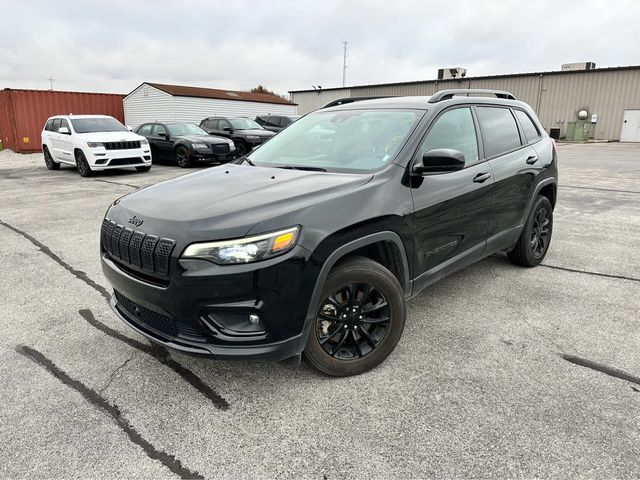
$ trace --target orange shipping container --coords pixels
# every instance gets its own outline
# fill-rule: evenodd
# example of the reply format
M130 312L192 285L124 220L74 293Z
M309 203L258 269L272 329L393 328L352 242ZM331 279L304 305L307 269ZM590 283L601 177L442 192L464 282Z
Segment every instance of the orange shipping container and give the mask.
M0 91L0 137L3 147L18 152L24 153L41 151L41 131L48 117L61 114L103 114L112 116L124 123L123 99L125 95L117 94L30 90L4 89Z

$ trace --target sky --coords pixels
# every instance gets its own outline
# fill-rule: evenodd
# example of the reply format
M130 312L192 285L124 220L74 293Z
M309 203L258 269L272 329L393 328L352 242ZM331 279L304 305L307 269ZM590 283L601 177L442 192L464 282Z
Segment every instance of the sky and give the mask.
M128 93L144 81L240 90L247 90L260 84L280 94L319 85L325 88L342 86L343 40L348 41L346 84L353 85L435 79L438 67L467 67L467 76L559 70L562 63L592 61L600 67L640 64L638 28L640 2L628 0L593 1L535 0L469 1L393 0L307 0L225 1L104 0L98 1L0 0L0 88L49 89L52 76L54 89L102 92Z

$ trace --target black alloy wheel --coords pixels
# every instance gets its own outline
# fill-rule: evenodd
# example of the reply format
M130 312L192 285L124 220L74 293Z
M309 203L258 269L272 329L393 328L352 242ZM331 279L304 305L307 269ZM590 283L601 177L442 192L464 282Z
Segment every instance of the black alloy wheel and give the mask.
M326 353L335 358L342 359L361 358L371 353L380 344L387 330L390 319L389 305L383 294L369 283L349 283L330 295L322 302L316 325L316 334L319 342Z
M47 169L52 170L57 170L60 168L60 164L54 161L46 145L43 149L44 158Z
M518 241L512 250L508 252L509 259L515 264L526 267L533 267L541 263L548 251L551 241L553 226L553 208L548 198L544 196L538 196L535 201Z
M324 373L333 376L343 376L356 375L372 369L381 363L391 354L401 337L404 328L406 313L404 290L395 275L382 265L368 258L355 256L341 262L331 270L325 282L316 316L312 322L303 355L312 366Z
M536 213L531 234L531 248L533 255L537 258L541 257L545 254L549 244L550 234L550 219L546 207L541 207Z
M93 172L90 167L83 152L79 149L75 154L77 170L82 177L87 177L92 176Z
M176 149L175 154L176 160L178 165L182 168L187 168L191 166L191 162L188 150L183 146L181 146Z
M248 149L246 145L244 143L240 142L239 141L236 145L236 155L239 157L241 157L247 154L248 153Z

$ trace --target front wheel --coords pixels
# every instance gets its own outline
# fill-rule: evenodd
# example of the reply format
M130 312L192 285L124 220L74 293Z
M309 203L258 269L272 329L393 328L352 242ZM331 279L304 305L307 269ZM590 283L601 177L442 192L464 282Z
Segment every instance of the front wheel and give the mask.
M394 275L381 264L364 257L355 257L337 266L328 276L321 296L322 300L310 331L304 352L304 356L311 365L326 374L333 376L347 376L360 374L374 368L386 359L394 349L402 334L405 323L405 302L403 289Z
M89 164L84 154L81 150L78 150L75 156L77 169L79 173L82 177L90 177L93 173Z
M182 168L187 168L191 166L191 162L188 150L183 146L181 146L176 149L175 154L176 160L178 165Z
M511 261L515 264L526 267L533 267L541 263L547 253L551 240L553 225L553 208L548 198L543 196L538 196L535 201L526 223L519 239L515 247L508 254Z

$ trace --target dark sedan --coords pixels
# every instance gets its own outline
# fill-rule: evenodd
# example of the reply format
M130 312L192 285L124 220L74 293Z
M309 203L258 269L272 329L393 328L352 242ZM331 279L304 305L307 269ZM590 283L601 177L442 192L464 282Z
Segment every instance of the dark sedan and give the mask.
M151 148L153 159L164 159L175 160L180 167L187 168L198 162L225 163L236 157L234 142L226 138L211 135L193 123L162 123L154 122L140 125L134 132L148 139Z

